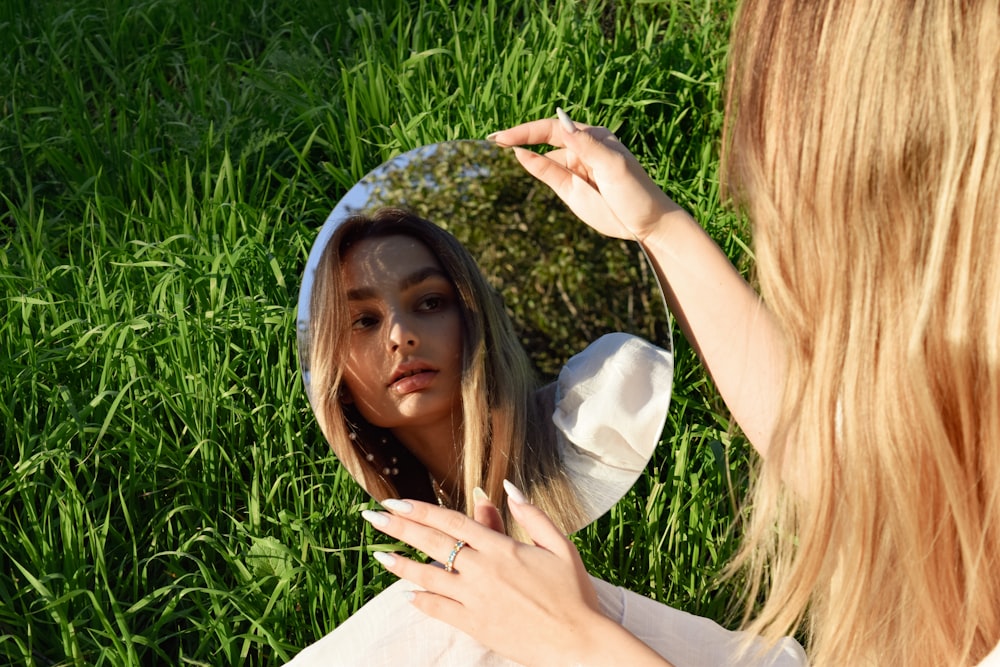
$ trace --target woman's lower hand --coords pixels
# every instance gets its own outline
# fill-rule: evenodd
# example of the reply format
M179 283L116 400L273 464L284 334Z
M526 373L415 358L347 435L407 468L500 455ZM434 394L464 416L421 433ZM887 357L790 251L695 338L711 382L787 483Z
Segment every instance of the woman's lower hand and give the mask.
M518 160L527 171L550 187L580 219L601 233L613 237L642 241L668 214L677 213L687 214L654 183L636 159L608 129L573 122L560 110L560 118L536 120L490 135L490 139L503 146L513 146ZM547 144L558 148L541 155L517 146Z
M377 552L375 556L388 570L424 589L412 592L414 606L472 636L489 648L522 664L585 664L595 655L587 646L594 640L595 630L613 623L600 613L596 595L576 548L537 507L512 499L510 505L511 514L532 538L534 545L518 542L458 512L415 501L386 500L382 504L390 513L365 511L363 515L375 528L416 548L447 567L421 563L396 554Z

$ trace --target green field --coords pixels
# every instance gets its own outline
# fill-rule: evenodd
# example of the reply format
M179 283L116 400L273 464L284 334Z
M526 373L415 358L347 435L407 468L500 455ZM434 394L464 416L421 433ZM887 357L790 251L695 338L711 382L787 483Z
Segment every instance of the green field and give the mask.
M690 209L735 260L746 264L745 224L720 206L716 174L728 21L727 2L587 2L575 0L357 0L276 0L271 2L148 0L7 0L0 11L0 376L0 663L45 665L278 665L337 625L392 580L368 554L386 543L358 517L370 501L329 454L304 395L295 350L295 308L299 279L314 237L330 209L355 181L385 160L418 145L474 137L565 108L579 121L610 126L674 198ZM592 573L668 603L727 622L741 583L716 577L736 544L730 527L749 473L746 442L730 428L724 407L679 335L676 392L663 442L635 490L576 539Z

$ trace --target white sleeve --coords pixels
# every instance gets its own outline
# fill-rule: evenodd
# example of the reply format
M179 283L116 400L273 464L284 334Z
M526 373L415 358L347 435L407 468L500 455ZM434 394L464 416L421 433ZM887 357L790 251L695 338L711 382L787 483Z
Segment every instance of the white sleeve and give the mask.
M673 373L673 358L670 353L638 337L621 333L604 335L569 361L562 370L556 384L555 408L552 417L565 467L588 516L593 520L611 508L632 485L646 465L662 433L671 396Z
M988 656L977 665L977 667L1000 667L1000 644L998 644Z
M633 592L591 577L597 593L600 607L605 616L615 621L672 664L685 667L808 667L808 659L800 644L791 637L785 637L770 646L762 639L741 631L730 631L711 620L670 607Z

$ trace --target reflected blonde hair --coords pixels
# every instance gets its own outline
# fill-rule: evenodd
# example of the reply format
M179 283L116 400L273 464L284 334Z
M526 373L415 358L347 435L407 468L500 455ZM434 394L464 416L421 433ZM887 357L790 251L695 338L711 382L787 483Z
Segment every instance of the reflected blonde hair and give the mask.
M402 209L383 208L370 215L351 216L335 230L318 263L311 299L309 333L311 390L317 419L327 441L349 472L379 501L389 497L413 497L430 491L427 472L390 434L367 423L358 411L346 406L339 399L344 367L349 356L350 320L344 285L343 260L350 247L361 240L399 235L415 238L430 250L457 291L462 323L462 439L459 459L461 484L459 508L472 515L474 487L480 486L503 513L508 532L513 532L502 485L504 478L513 481L567 533L584 524L579 504L562 466L552 423L537 395L538 381L496 290L491 287L466 249L447 231ZM400 460L387 461L386 449ZM396 466L399 474L384 474Z
M758 479L744 557L756 582L769 578L766 602L749 628L773 637L790 632L804 621L815 665L954 665L980 662L1000 640L1000 140L1000 7L995 0L880 2L758 0L743 3L734 26L727 87L724 168L730 194L746 208L753 223L757 268L763 297L783 325L790 353L782 416Z

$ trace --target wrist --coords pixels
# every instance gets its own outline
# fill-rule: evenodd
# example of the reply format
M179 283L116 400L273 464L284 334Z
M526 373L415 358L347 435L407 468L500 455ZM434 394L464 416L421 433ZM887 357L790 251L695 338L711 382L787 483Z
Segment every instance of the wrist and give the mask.
M627 664L637 666L673 667L672 665L617 622L594 610L592 616L578 625L575 632L577 639L571 652L546 664L563 664L574 667L600 667L612 664Z
M672 242L672 238L684 233L692 227L701 228L690 213L678 206L674 205L657 216L654 222L633 233L636 241L648 248L656 246L669 246Z

